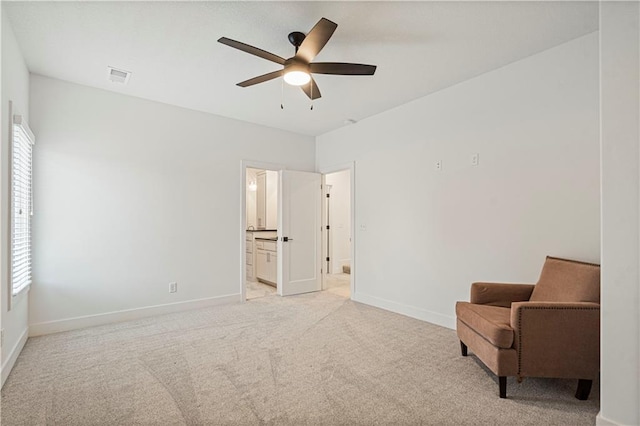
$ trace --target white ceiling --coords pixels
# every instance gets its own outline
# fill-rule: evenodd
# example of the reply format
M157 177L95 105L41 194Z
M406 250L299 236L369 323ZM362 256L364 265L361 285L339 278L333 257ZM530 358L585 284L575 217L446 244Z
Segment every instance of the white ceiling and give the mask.
M598 2L312 2L2 2L31 72L90 86L309 135L318 135L344 125L346 119L360 120L583 35L598 30ZM291 31L307 32L323 16L337 23L338 29L315 61L370 63L379 66L374 77L316 75L322 95L311 112L308 98L297 87L283 85L279 79L248 88L236 87L237 82L278 69L278 65L217 43L217 39L224 36L256 46L286 58L295 53L286 36ZM107 66L133 71L132 77L126 87L107 81ZM285 109L279 109L283 97Z

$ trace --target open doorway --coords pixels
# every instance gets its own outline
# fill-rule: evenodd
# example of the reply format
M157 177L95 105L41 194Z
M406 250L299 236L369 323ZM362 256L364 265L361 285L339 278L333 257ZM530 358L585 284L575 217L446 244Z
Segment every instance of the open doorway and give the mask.
M323 239L323 289L343 297L351 298L352 290L352 229L352 180L351 175L353 171L349 168L324 174L323 196L324 200L323 207L323 228L324 232Z
M277 278L277 257L276 246L278 231L278 167L274 165L247 162L243 164L244 196L243 234L242 239L244 267L242 293L242 300L248 300L275 295Z
M278 184L278 175L277 171L253 168L246 168L246 231L245 235L246 249L246 300L275 295L277 282L277 252L276 248L277 240L278 206L277 200Z
M240 275L241 301L246 301L248 293L250 297L254 296L249 285L256 283L265 284L274 287L278 296L288 296L322 290L321 267L321 235L322 177L320 173L290 170L273 164L242 160L242 172L241 219L240 223L241 253ZM260 291L255 296L266 297L265 290L274 291L259 285ZM269 175L276 184L272 192L269 188ZM263 181L267 193L261 196L260 189ZM263 201L265 205L264 219L260 220ZM255 217L252 221L254 209Z

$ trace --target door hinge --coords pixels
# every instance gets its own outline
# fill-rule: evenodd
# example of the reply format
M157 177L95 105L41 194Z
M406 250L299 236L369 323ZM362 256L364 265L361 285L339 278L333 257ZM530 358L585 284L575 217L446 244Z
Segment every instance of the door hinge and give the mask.
M328 192L326 195L326 198L330 198L330 194Z
M329 230L330 229L330 225L326 225L326 229Z
M326 257L326 260L327 262L330 261L330 257Z

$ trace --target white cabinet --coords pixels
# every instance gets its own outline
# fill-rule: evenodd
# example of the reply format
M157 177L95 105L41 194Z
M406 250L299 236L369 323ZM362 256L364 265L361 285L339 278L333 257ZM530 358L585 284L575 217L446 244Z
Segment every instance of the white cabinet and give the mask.
M256 217L257 229L277 229L277 201L278 173L275 171L261 171L257 173L256 208Z
M272 285L275 285L277 281L277 260L276 241L266 241L256 240L255 244L256 260L256 276L258 280Z
M256 256L256 275L259 281L267 280L267 271L268 267L267 262L267 252L261 249L257 249Z

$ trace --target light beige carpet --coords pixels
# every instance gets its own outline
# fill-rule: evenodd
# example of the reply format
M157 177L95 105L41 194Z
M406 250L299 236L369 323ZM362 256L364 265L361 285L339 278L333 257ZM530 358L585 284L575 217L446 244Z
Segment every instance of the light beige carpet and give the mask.
M574 399L575 380L526 379L521 385L509 378L508 400L498 399L496 379L472 357L462 358L454 331L350 301L330 292L324 292L284 298L274 296L258 298L243 304L216 307L29 339L2 391L2 425L374 425L378 424L475 425L593 425L599 408L598 384L587 402Z

